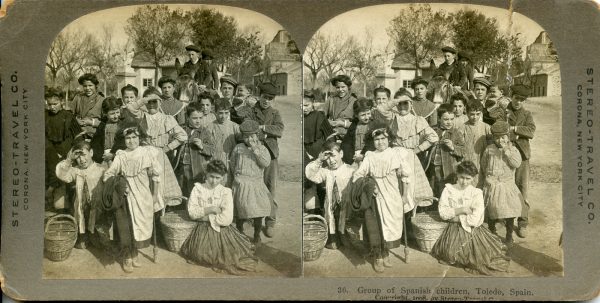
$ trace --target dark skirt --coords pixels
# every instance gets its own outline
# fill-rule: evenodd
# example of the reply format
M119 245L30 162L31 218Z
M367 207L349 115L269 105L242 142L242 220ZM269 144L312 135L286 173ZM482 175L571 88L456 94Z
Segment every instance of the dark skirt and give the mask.
M459 222L451 222L446 228L432 248L431 254L439 260L445 263L456 266L462 267L468 272L476 274L492 275L494 271L506 272L509 265L510 259L507 255L507 247L502 243L500 238L492 233L486 228L482 226L476 227L472 229L471 233L464 230Z
M247 271L255 271L258 260L255 256L255 246L251 243L249 238L231 226L220 227L220 232L215 231L211 226L209 222L199 222L181 247L180 253L187 259L202 265L207 265L218 271L223 270L233 274L242 274L238 270Z

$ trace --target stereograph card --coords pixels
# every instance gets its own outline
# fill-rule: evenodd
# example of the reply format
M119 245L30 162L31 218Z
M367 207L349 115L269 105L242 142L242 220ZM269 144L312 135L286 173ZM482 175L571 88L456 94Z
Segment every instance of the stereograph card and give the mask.
M0 72L2 107L2 211L1 282L3 294L14 300L409 300L445 301L590 300L598 296L600 273L596 259L599 248L598 188L600 60L596 53L600 45L600 7L593 1L341 1L151 1L117 0L82 1L2 0L0 12Z

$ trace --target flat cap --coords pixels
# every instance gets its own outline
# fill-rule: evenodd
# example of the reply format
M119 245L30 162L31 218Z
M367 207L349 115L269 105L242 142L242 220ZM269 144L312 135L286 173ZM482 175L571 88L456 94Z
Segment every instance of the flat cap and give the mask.
M258 133L259 129L259 123L254 120L249 119L245 119L240 125L239 128L241 133L246 134L253 134Z
M258 86L261 95L276 96L277 96L279 91L278 89L273 83L269 82L267 82L260 84L259 87Z
M475 78L473 81L474 84L479 83L482 85L483 85L488 89L490 88L491 84L491 82L485 78L477 77L479 78Z
M511 92L512 96L516 95L521 96L526 98L529 97L531 91L529 87L522 85L513 85L515 86L511 86Z
M490 128L491 131L493 135L508 135L509 133L509 125L507 122L500 120L501 121L496 121Z
M194 51L198 53L201 53L201 48L199 46L195 45L191 44L193 45L189 45L185 47L186 51Z
M220 82L221 84L226 83L228 83L235 87L237 87L238 83L236 80L229 76L224 76L220 78Z
M457 51L453 48L449 46L446 46L442 48L442 52L449 52L455 54L457 54Z

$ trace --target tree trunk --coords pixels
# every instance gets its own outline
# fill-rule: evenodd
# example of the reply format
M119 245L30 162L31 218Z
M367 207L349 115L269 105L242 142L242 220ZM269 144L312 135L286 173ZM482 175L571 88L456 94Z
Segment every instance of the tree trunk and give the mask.
M363 81L363 97L366 97L366 90L367 88L366 81Z
M312 88L313 90L316 88L317 82L316 84L317 77L317 73L315 72L311 72L312 82Z
M419 75L419 71L420 67L418 60L416 60L415 63L415 77L416 79Z

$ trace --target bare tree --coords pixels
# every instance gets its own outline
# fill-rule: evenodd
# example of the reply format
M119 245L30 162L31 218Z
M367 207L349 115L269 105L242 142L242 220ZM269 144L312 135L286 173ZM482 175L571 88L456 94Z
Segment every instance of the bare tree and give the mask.
M183 43L189 32L189 26L182 11L178 9L172 11L165 5L148 5L137 9L135 13L127 20L126 32L132 40L137 50L149 54L152 59L155 66L155 79L159 78L159 70L161 62L171 59L181 52L184 47Z
M87 63L87 66L91 67L93 72L99 75L102 82L104 95L108 95L107 86L108 82L114 82L114 78L120 61L119 56L121 56L120 47L116 46L113 41L114 31L114 27L109 25L103 25L100 37L96 38L93 44L90 53L90 57Z
M347 38L340 34L331 35L327 35L317 32L309 42L303 56L304 59L303 64L309 71L313 89L315 89L318 83L323 81L319 81L319 73L324 73L326 78L330 78L337 74L345 70L351 49L351 44L355 42L353 37Z
M328 52L331 46L325 41L326 39L322 33L318 32L311 38L305 50L303 57L303 62L304 66L308 69L313 89L315 89L317 85L317 79L318 75L323 69L325 65L324 54Z
M366 39L361 42L357 42L355 46L350 48L350 50L346 69L351 70L357 79L359 79L362 84L363 96L366 97L367 89L367 85L375 78L378 69L383 63L383 54L381 51L374 48L373 43L372 30L366 28Z
M396 52L396 56L404 56L414 62L415 66L415 77L420 69L420 62L432 59L434 55L444 44L448 40L451 28L450 28L448 19L444 11L433 12L429 4L424 5L411 5L406 9L402 9L398 15L390 21L390 25L387 29L388 34L395 44Z

